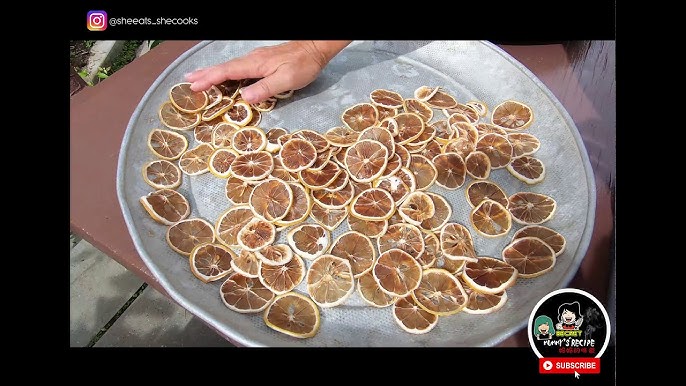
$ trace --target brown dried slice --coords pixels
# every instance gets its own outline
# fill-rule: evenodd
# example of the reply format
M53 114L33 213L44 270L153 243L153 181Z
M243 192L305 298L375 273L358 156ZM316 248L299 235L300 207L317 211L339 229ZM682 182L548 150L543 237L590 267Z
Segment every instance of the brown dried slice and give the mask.
M441 229L439 239L443 255L449 259L456 260L476 261L477 257L474 249L474 245L472 237L468 229L462 225L457 223L447 223Z
M426 148L426 144L421 144L415 145L411 143L408 143L404 145L410 154L418 154L422 152Z
M550 246L555 251L555 257L557 257L564 252L566 245L566 239L558 232L550 228L539 225L530 225L522 228L516 232L513 237L513 241L520 238L527 237L535 237L540 239Z
M344 188L333 192L322 189L320 190L312 191L312 197L315 202L325 208L334 209L340 209L347 206L354 199L354 189L351 184L346 184Z
M174 130L190 130L197 126L201 121L201 114L197 113L184 113L175 108L173 104L169 101L162 103L159 110L158 115L161 122L167 127Z
M511 216L506 207L496 201L487 199L483 201L472 210L470 214L470 221L475 230L484 237L499 237L505 235L510 231L512 224Z
M282 162L280 156L277 155L273 157L274 165L274 169L272 170L271 177L279 179L286 182L299 182L298 178L297 173L292 173L288 171L283 167Z
M227 280L220 286L220 296L224 304L231 310L241 313L254 313L262 311L268 307L275 298L275 294L267 288L257 279L248 277L238 272L234 272L228 276Z
M407 223L418 226L425 220L429 219L435 215L435 207L433 201L429 195L421 191L417 191L409 194L398 208L398 212L400 215Z
M279 154L283 166L285 170L295 173L308 168L313 165L317 158L317 152L315 146L308 141L300 138L291 138L283 144Z
M381 121L378 126L382 128L388 130L395 138L398 134L398 124L394 117L398 115L397 111L396 114L392 117L387 117L382 120Z
M501 127L509 131L517 131L525 129L533 122L533 112L529 106L520 102L512 100L508 100L495 107L492 113L491 120L493 124Z
M230 208L219 216L215 225L216 237L219 242L229 247L233 248L238 247L237 234L253 217L253 213L249 207L245 205L239 205Z
M487 154L480 151L473 151L466 156L465 163L466 173L475 179L483 180L487 179L490 175L491 167L490 159Z
M382 175L386 167L389 155L388 150L383 144L378 141L369 139L359 141L350 147L346 149L344 160L345 165L353 180L359 182L369 182L377 178Z
M378 122L378 112L375 106L369 103L361 103L350 107L343 112L341 119L345 125L354 130L360 132L365 129L374 125Z
M516 282L518 275L517 269L507 262L490 257L479 257L477 261L467 263L461 276L464 281L472 288L482 293L497 294L513 286Z
M318 190L323 189L331 185L336 178L343 172L335 162L329 161L320 170L310 169L303 170L298 173L299 180L308 188L312 190Z
M232 141L233 135L241 128L233 123L223 122L219 122L214 128L212 132L212 138L211 143L213 147L218 148L232 148Z
M188 217L190 213L190 206L188 200L180 193L171 189L161 189L144 196L140 197L139 201L144 208L152 218L154 220L162 224L171 225Z
M392 249L399 249L407 253L415 259L419 261L425 250L424 237L422 233L418 227L411 224L403 223L399 223L397 224L389 225L386 233L377 239L378 248L380 253L382 253Z
M275 222L275 225L279 227L284 227L296 225L306 220L309 215L312 208L312 200L308 190L299 183L291 183L289 185L293 194L293 202L287 214L280 220Z
M416 149L421 145L428 145L429 142L434 139L435 135L435 130L431 125L426 125L422 133L416 138L412 141L404 145L408 148L408 152L410 149L409 145Z
M201 117L203 121L211 121L221 117L232 107L235 102L234 99L227 97L222 97L222 99L212 106L206 109L201 113Z
M371 270L359 277L357 288L358 293L363 300L368 304L374 307L381 308L392 305L395 301L397 297L389 295L382 291L380 287L374 278Z
M268 112L273 110L277 104L277 99L272 97L270 97L263 101L258 103L255 103L251 104L251 107L256 110L260 112Z
M262 117L262 112L259 111L252 108L252 115L253 113L252 119L244 126L247 127L251 126L255 127L258 126L261 121Z
M199 279L205 283L218 280L232 273L231 261L235 256L234 252L222 245L218 244L211 244L207 243L205 244L197 245L191 252L189 260L191 272Z
M385 170L379 178L385 178L396 174L400 169L402 167L401 160L400 156L397 154L395 154L391 157L389 157Z
M299 138L307 141L311 143L315 148L318 154L325 151L330 147L330 144L325 137L315 131L303 129L291 133L291 138Z
M439 89L435 94L426 101L426 104L433 108L440 109L446 109L455 107L459 102L451 95L445 91Z
M341 127L335 127L330 129L325 132L324 136L331 145L342 147L348 147L356 143L360 133L346 126Z
M452 274L457 276L463 269L467 261L465 260L454 260L447 258L444 254L439 251L437 255L436 259L432 267L446 270Z
M471 120L465 114L461 113L453 113L448 116L448 124L451 126L457 123L467 123L471 124Z
M401 181L407 185L410 190L410 192L414 192L417 188L417 181L413 172L409 169L405 167L401 167L401 169L394 175L401 179Z
M556 201L547 195L530 192L519 192L509 196L509 202L507 207L515 221L521 224L528 225L534 225L543 223L551 219L556 210Z
M293 203L293 193L289 184L283 181L276 179L269 179L258 183L250 194L249 201L250 207L255 215L259 218L272 223L279 220L283 219L289 211Z
M231 174L237 178L246 181L256 181L264 179L271 174L274 168L273 156L269 152L263 151L256 152L248 153L237 156L231 166Z
M231 175L230 169L231 165L235 159L239 155L234 150L226 148L217 148L212 154L209 159L208 163L209 167L209 171L214 175L221 178L227 178Z
M298 338L308 338L314 336L318 332L320 324L320 318L319 311L316 304L308 297L295 292L291 292L276 297L264 312L263 319L267 326L279 332Z
M456 153L445 153L436 155L432 160L433 163L438 173L436 179L436 184L450 190L454 190L460 187L464 184L466 176L466 169L464 161L460 155Z
M196 246L207 243L214 243L215 239L214 229L210 223L203 219L199 218L186 219L181 220L170 226L167 230L165 237L168 244L173 250L188 257Z
M359 219L353 216L347 216L346 220L348 224L348 228L352 231L358 232L370 238L377 238L386 233L388 226L388 220L378 221L370 221Z
M395 153L400 157L401 161L401 167L409 167L411 154L409 152L404 146L396 144Z
M249 202L249 198L251 193L254 188L254 182L246 181L239 179L235 177L228 177L225 187L225 192L226 196L231 203L235 205L246 204Z
M439 142L440 144L444 145L448 143L449 141L455 137L456 133L447 120L437 120L429 125L434 128L435 134L435 140Z
M441 254L440 247L440 242L437 236L433 232L429 231L424 231L423 235L425 247L424 253L417 259L423 269L427 269L432 267L436 260L439 254Z
M388 90L384 89L376 89L370 93L370 98L373 104L383 107L393 109L399 108L403 106L403 99L401 95L393 91Z
M438 316L428 312L417 305L412 296L405 296L407 297L397 299L393 305L393 317L397 324L405 331L414 334L423 334L432 330L437 324L438 320Z
M471 142L469 138L464 136L457 137L459 138L451 140L444 146L443 151L445 153L456 153L460 155L464 159L476 149L475 143Z
M315 202L312 206L310 216L315 222L331 232L337 228L348 216L348 207L336 208L326 208Z
M214 106L220 102L223 96L223 95L220 89L214 85L212 85L206 92L208 96L208 102L207 106L204 108L205 111Z
M450 124L457 133L459 134L455 135L459 138L464 138L464 137L468 138L471 143L475 145L477 144L479 138L479 134L477 129L472 123L466 122L455 122ZM450 118L448 122L450 123Z
M350 180L348 172L341 172L332 183L323 189L324 191L331 192L335 192L343 190L349 187L354 194L354 189L353 185L349 182Z
M353 186L354 190L354 196L358 195L363 191L373 187L371 183L369 182L357 182L351 179L350 178L349 183Z
M252 278L258 278L259 270L261 263L253 251L242 250L237 256L232 259L231 263L231 267L237 272L247 277Z
M240 247L248 251L255 251L265 247L274 242L276 235L275 227L272 223L256 218L254 218L247 223L237 234L237 240Z
M488 111L488 107L484 102L480 101L470 101L466 103L465 104L465 105L472 108L478 112L481 117L483 117L487 115Z
M354 231L348 231L340 235L333 243L329 253L334 256L347 260L350 264L354 277L357 278L371 270L376 258L376 251L371 239L361 233Z
M315 260L310 266L306 274L307 292L315 303L322 307L333 307L342 304L354 292L355 282L351 265L347 259L342 258L329 254L325 254Z
M288 243L297 255L301 256L309 260L313 260L321 255L330 248L331 241L330 232L320 225L316 224L302 224L290 230L287 235Z
M286 129L279 127L275 127L270 129L265 133L268 143L281 146L280 145L277 139L283 135L288 134L288 131Z
M215 86L222 92L223 97L236 98L239 94L240 84L240 80L227 80Z
M331 147L326 150L318 153L314 164L307 169L311 170L322 170L331 159L333 155L333 150L335 149Z
M382 144L388 150L387 157L388 158L392 157L395 152L395 141L391 133L387 130L377 126L372 126L362 131L357 141L361 141L367 139L376 141Z
M381 253L372 270L374 278L382 291L392 296L403 297L409 295L412 291L418 287L421 280L422 272L421 265L410 254L399 249L391 249Z
M421 86L414 90L413 96L418 100L426 102L427 101L437 93L440 89L440 87Z
M433 111L431 107L427 104L417 99L412 98L408 98L404 100L403 106L404 112L409 113L414 113L420 116L425 123L428 123L433 117Z
M393 213L396 207L393 198L389 192L379 188L371 188L362 192L354 198L350 205L351 210L350 214L360 219L371 221L379 221L388 219Z
M533 135L528 133L515 133L517 132L507 134L508 141L512 144L513 148L513 157L519 157L525 155L529 155L535 153L539 149L541 144L539 139Z
M450 117L453 113L459 113L465 115L469 119L470 123L475 124L479 121L480 115L474 108L458 102L455 106L447 109L443 109L443 112L446 117Z
M247 125L252 120L253 116L253 111L250 105L246 102L242 100L238 100L224 113L223 118L224 121L235 124L242 127Z
M545 176L545 166L540 159L533 157L524 155L519 157L513 158L507 166L507 170L518 179L530 185L536 184L544 180Z
M292 291L304 279L306 272L306 267L301 257L295 255L286 263L278 265L270 265L262 263L259 265L258 278L262 284L276 294L279 295Z
M508 198L504 191L496 183L489 181L474 181L470 183L465 191L467 201L473 208L479 205L483 201L489 199L497 202L506 207L509 203Z
M425 124L424 120L419 115L412 113L401 113L392 119L397 123L398 134L396 136L396 145L402 145L411 142L420 136L424 130Z
M208 105L209 99L208 94L204 91L194 91L190 89L191 83L186 82L182 83L178 83L171 87L169 94L170 102L179 110L185 113L196 113L204 109Z
M488 155L490 160L492 169L497 169L505 167L509 164L512 159L513 150L512 146L505 136L503 136L496 134L486 134L477 141L476 150L481 151Z
M153 129L149 135L147 144L150 150L158 157L165 160L175 160L181 157L181 155L188 149L188 141L184 135L176 132L162 129Z
M425 192L431 199L435 207L434 215L430 218L424 220L420 225L421 228L435 232L440 230L449 220L452 215L452 209L449 203L443 196L429 192Z
M394 117L398 114L398 109L394 108L393 109L380 106L377 105L376 107L379 115L378 119L381 123L384 119Z
M403 202L404 199L411 193L409 188L403 181L400 177L395 175L393 176L387 177L375 180L373 186L377 188L383 189L390 193L393 199L396 204L396 206Z
M409 169L413 174L416 181L416 190L426 190L430 188L436 180L438 172L432 161L421 155L416 154L412 154Z
M482 293L473 289L468 285L463 282L463 287L468 297L468 301L463 311L470 314L488 314L496 311L502 308L502 306L507 302L507 292L505 291L495 294Z
M234 133L231 140L231 146L240 154L244 154L264 150L268 142L267 143L266 135L262 129L255 127L244 127Z
M167 160L154 160L145 164L142 169L143 179L147 184L156 189L174 189L181 185L182 179L182 172L175 164Z
M531 278L539 276L553 269L556 261L554 250L546 243L540 239L535 237L523 237L515 240L504 248L502 255L504 261L511 265L518 271L519 277L526 278Z
M412 297L419 306L426 311L439 316L453 315L459 312L466 306L468 299L467 295L461 284L456 277L446 270L434 268L423 270L421 280L419 285L412 293Z
M424 156L428 159L432 159L436 156L440 154L442 154L442 149L440 143L434 139L432 139L432 140L428 142L423 150L418 153L419 155L423 155Z
M483 122L476 124L476 130L477 128L479 138L480 138L487 134L497 134L507 136L507 132L502 128L495 125L488 123Z
M294 90L290 90L277 94L275 94L274 97L278 99L285 99L289 98L294 95Z

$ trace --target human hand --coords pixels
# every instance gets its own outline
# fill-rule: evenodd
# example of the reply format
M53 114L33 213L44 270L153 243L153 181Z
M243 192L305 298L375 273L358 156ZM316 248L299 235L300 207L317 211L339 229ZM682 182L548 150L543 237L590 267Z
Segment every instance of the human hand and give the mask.
M262 78L251 85L241 89L241 96L247 103L258 103L277 94L292 90L301 89L314 81L329 61L351 41L290 41L279 45L256 48L243 57L236 58L221 64L197 70L186 75L186 80L191 83L191 89L195 91L202 91L227 80L234 80L250 78Z

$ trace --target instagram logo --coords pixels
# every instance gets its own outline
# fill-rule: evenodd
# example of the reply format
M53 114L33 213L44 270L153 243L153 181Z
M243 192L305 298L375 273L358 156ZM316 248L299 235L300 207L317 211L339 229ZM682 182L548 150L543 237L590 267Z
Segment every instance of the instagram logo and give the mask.
M107 12L99 10L97 11L89 11L87 14L87 26L88 30L93 31L104 31L107 27Z

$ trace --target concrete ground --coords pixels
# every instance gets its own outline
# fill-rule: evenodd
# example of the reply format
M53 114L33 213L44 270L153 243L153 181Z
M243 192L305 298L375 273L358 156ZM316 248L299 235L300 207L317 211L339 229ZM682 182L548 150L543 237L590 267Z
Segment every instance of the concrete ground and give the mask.
M106 255L84 240L76 242L70 239L70 347L232 347L231 343L227 341L193 315L151 287Z

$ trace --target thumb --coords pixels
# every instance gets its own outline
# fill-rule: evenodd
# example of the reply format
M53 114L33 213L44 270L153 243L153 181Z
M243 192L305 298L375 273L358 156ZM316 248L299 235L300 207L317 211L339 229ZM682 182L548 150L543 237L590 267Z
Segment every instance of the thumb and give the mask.
M288 77L281 76L278 74L274 74L260 80L255 83L240 90L241 95L244 100L249 103L259 103L277 94L293 89L291 82L289 82Z

